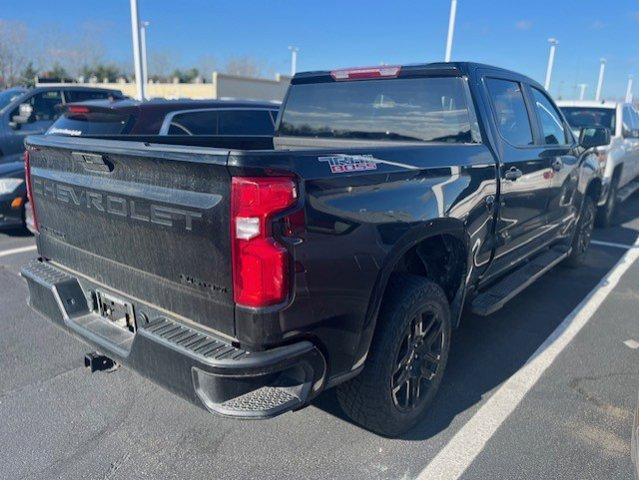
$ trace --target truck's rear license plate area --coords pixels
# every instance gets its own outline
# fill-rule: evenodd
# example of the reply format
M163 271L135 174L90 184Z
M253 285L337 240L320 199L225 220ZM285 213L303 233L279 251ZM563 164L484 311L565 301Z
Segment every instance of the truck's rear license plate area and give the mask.
M112 322L119 327L129 331L135 334L136 329L136 325L133 306L131 304L109 294L96 290L95 295L97 313L106 320Z

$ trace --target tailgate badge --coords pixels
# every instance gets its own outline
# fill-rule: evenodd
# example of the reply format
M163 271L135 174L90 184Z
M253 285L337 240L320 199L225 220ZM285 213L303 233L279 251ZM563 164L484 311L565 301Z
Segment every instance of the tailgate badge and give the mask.
M102 172L109 172L113 171L114 166L112 162L109 161L105 155L82 152L73 152L72 155L74 158L82 163L85 169L93 171Z

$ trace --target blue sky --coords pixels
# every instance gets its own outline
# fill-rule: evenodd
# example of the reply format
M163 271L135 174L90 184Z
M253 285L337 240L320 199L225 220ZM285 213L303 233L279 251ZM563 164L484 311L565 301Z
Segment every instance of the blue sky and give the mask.
M286 46L293 44L300 48L298 70L327 69L331 67L437 61L443 59L450 1L446 0L340 0L270 0L266 1L234 0L139 0L141 18L151 22L148 40L149 52L167 51L182 66L189 66L203 55L212 55L221 66L228 57L245 55L259 59L272 71L288 72L290 55ZM517 70L543 82L548 54L547 38L556 37L559 42L551 92L568 98L575 94L577 83L588 83L587 95L594 95L600 56L608 59L604 97L620 97L624 95L628 74L634 74L639 96L639 0L615 0L604 2L596 0L459 0L453 60L475 60ZM34 31L50 29L52 25L71 35L82 24L99 25L106 40L106 58L131 62L129 4L127 0L89 1L69 0L47 1L6 2L0 12L0 19L20 20Z

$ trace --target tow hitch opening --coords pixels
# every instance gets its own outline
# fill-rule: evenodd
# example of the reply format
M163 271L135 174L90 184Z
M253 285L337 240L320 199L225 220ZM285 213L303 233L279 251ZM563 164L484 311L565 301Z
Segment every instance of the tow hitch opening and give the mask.
M117 369L119 365L112 359L108 357L97 352L90 352L85 355L84 360L85 367L90 369L90 372L93 373L97 371L113 371Z

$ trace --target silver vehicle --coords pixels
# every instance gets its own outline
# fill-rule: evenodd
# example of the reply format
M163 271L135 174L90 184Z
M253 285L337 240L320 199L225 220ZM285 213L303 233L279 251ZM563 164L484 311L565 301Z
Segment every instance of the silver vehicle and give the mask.
M601 162L605 162L602 193L598 205L598 213L597 218L599 226L606 227L614 223L615 214L618 203L623 201L639 188L639 127L639 113L633 105L621 102L569 101L557 101L558 105L561 109L570 125L577 135L580 129L584 127L602 126L611 129L611 142L609 146L600 148L598 152Z

